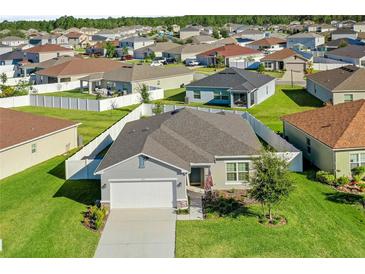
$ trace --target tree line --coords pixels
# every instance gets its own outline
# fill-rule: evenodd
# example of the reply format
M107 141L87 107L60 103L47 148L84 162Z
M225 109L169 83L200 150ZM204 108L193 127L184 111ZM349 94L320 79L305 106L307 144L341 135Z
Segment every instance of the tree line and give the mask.
M365 21L365 15L326 15L322 16L302 15L299 16L277 15L268 16L258 15L187 15L185 16L163 17L145 17L91 18L76 18L72 16L63 16L54 20L28 21L29 20L9 21L2 21L0 24L0 30L6 29L13 30L17 30L22 29L26 30L32 28L41 31L51 31L57 28L67 29L73 27L81 28L82 27L92 27L100 29L110 29L118 27L135 25L158 26L170 26L174 24L182 26L193 24L220 27L227 23L245 24L254 25L277 24L288 24L292 21L300 21L311 20L317 23L329 23L333 20L346 20Z

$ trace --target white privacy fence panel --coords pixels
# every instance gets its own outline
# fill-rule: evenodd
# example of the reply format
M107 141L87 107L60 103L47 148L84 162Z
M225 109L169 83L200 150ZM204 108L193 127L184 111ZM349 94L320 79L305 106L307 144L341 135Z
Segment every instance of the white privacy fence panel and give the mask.
M348 63L336 63L332 64L320 63L313 63L313 68L314 70L318 70L322 71L334 69L349 65L352 65Z
M1 65L0 68L0 74L6 73L5 74L8 78L12 78L12 77L16 76L16 67L13 65Z
M16 96L12 97L0 98L0 107L5 108L10 108L24 106L29 106L30 104L30 97L29 95L26 95L22 96Z
M70 81L72 82L67 82L55 83L47 84L33 85L32 88L32 92L38 94L55 92L71 90L78 89L80 88L80 81ZM86 87L86 83L85 86L83 87Z
M29 82L30 78L29 76L27 77L20 77L12 78L8 78L6 83L5 84L10 86L14 86L18 84L20 82Z

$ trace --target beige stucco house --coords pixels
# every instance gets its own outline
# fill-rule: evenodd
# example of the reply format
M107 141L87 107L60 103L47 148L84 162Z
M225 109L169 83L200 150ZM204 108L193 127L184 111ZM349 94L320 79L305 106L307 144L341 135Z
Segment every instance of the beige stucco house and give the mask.
M266 70L283 70L302 71L306 70L309 60L302 55L295 51L288 48L280 50L266 56L260 60L262 64L263 63Z
M351 176L351 169L358 166L365 166L365 99L329 106L313 110L287 115L282 117L284 128L284 135L287 140L299 149L303 151L303 155L307 160L320 169L326 171L333 173L336 177L343 176Z
M79 124L67 120L59 119L36 115L4 108L0 108L0 175L0 179L4 178L24 170L32 166L47 160L55 156L65 153L78 146L78 141L77 128Z
M46 45L41 45L30 48L25 50L25 52L27 60L33 63L37 63L45 61L56 57L65 56L74 56L74 52L72 49L63 47L59 45L53 44L44 44Z

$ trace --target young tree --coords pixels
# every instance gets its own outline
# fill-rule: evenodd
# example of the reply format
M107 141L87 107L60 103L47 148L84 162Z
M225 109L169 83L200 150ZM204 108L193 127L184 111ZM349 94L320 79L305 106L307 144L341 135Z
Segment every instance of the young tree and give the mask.
M115 47L111 42L107 42L105 45L106 53L106 57L111 58L113 58L115 55L116 54Z
M151 100L150 100L148 88L144 83L140 88L139 86L139 92L141 96L142 100L142 103L150 103Z
M217 28L214 28L212 34L212 35L215 39L219 39L220 37L220 36L219 32Z
M6 74L5 73L4 71L2 74L1 72L0 79L1 83L4 85L7 81L8 78Z
M274 152L264 151L260 157L254 161L254 167L256 171L255 176L251 180L251 184L252 188L250 192L251 197L258 201L263 206L264 214L267 207L267 214L271 223L273 220L273 216L272 211L273 207L289 195L293 188L292 182L289 177L288 164L285 160L277 156Z
M265 68L263 64L261 62L258 67L257 72L262 73L265 71Z
M217 54L215 58L215 64L216 68L221 68L225 66L225 58L221 55Z
M224 38L226 38L230 35L228 35L228 31L224 28L223 27L220 31L220 35Z

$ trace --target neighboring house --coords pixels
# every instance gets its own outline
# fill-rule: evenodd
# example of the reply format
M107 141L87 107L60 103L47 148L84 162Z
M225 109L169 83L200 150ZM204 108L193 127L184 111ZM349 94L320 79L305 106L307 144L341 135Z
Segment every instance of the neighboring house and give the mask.
M92 45L93 46L88 46L85 51L86 54L91 55L95 55L105 57L106 53L106 45L107 43L111 43L115 48L119 47L119 40L113 40L115 41L99 42L98 42Z
M326 57L344 62L347 62L360 67L365 67L365 46L353 45L347 45L349 46L339 48L325 53L325 57Z
M187 59L194 59L201 53L221 46L216 44L217 43L213 43L211 44L190 44L182 45L164 51L163 53L163 57L170 57L174 58L179 61L183 62Z
M244 38L254 40L254 41L259 40L265 38L265 33L261 31L254 29L245 29L245 30L238 32L235 36L235 37L240 38Z
M15 36L8 36L0 39L0 42L1 44L9 46L14 47L18 46L22 44L26 44L28 41L26 39Z
M357 32L365 32L365 22L359 22L353 25L353 30Z
M275 52L266 56L260 60L264 65L266 70L283 70L304 71L307 69L308 62L313 57L309 54L308 54L295 50L286 48Z
M343 28L341 28L336 30L332 32L331 33L331 40L344 39L344 38L353 39L357 39L357 32L351 29Z
M101 41L96 39L101 36L102 37L106 39L104 40L114 40L119 39L121 35L120 34L117 30L113 30L107 29L105 30L101 30L92 36L92 40L97 41Z
M27 60L31 62L36 63L42 62L56 57L65 56L74 56L74 51L71 49L63 47L58 45L50 44L46 44L44 45L36 46L25 50Z
M312 24L307 26L306 29L309 32L328 32L336 30L337 28L329 24Z
M139 49L144 47L153 45L156 42L152 39L147 38L143 37L135 36L133 37L127 38L120 41L120 48L127 48L130 55L133 55L135 50Z
M0 65L16 65L25 59L25 55L24 51L18 50L14 50L0 55Z
M340 38L342 39L333 40L328 42L321 46L320 47L319 49L323 51L330 51L339 48L344 47L350 45L357 45L364 46L365 44L365 43L359 40L355 39L345 38Z
M250 178L255 175L252 160L259 155L262 148L258 138L247 121L238 115L227 113L210 113L186 108L174 111L127 123L108 151L94 173L101 176L101 202L109 204L111 208L132 208L157 207L188 208L187 188L191 186L203 189L207 177L211 176L213 184L213 189L248 189Z
M88 82L89 92L93 92L97 88L105 88L108 90L114 91L125 94L138 93L143 85L156 88L169 89L179 88L193 82L193 71L182 66L172 67L161 67L151 66L147 64L126 64L120 63L119 67L107 71L103 73L94 73L80 79L81 83L80 86L84 86L82 82Z
M1 167L0 172L0 179L4 178L47 160L58 155L63 154L77 147L78 143L77 126L80 124L67 120L59 119L36 115L4 108L0 108L0 163Z
M182 46L176 43L168 42L161 42L153 44L153 45L140 48L134 51L134 58L137 59L143 59L149 56L150 56L153 52L156 57L162 57L164 52L168 51L175 48Z
M263 57L263 53L257 50L251 48L238 46L240 45L230 44L232 45L227 45L206 51L197 55L198 62L202 65L208 66L217 64L217 57L220 56L224 58L224 64L229 66L229 62L233 60L248 60L257 61Z
M61 45L67 45L68 43L68 38L66 35L58 34L52 34L54 35L46 34L48 35L35 36L30 38L29 40L29 44L35 46L50 44Z
M194 82L186 86L186 98L188 102L199 103L205 103L219 105L227 105L231 107L238 107L249 108L264 101L275 93L275 78L262 74L247 70L236 68L229 68Z
M100 30L96 28L82 27L80 30L80 32L87 35L87 36L91 36L96 34L96 33Z
M10 52L13 50L13 47L6 45L0 43L0 55Z
M197 44L209 44L213 43L217 41L218 40L213 37L209 35L196 35L198 36L194 36L189 38L187 38L192 40L192 43Z
M308 49L314 50L315 49L319 46L325 43L325 37L319 34L315 33L307 32L309 33L298 33L287 37L287 48L293 48L298 46L296 45L301 45Z
M283 49L286 47L286 40L279 38L273 37L269 37L271 38L265 38L258 40L255 41L248 44L247 43L247 47L257 50L262 51L269 54Z
M97 73L103 73L117 68L122 66L123 64L119 62L104 58L91 58L87 59L77 58L73 58L65 62L57 62L52 66L48 66L44 69L35 72L37 78L36 82L39 84L56 83L65 82L76 81L86 76Z
M333 173L336 177L343 176L351 176L351 169L358 166L365 166L365 132L364 128L365 110L365 100L357 100L357 101L339 104L334 106L328 106L313 110L287 115L282 118L284 126L284 137L295 146L303 151L303 156L319 169Z
M235 38L235 39L237 42L237 44L244 47L253 42L254 40L246 38Z
M68 44L73 47L75 48L86 47L89 41L89 36L80 32L70 32L66 34L66 36L68 39Z
M344 62L337 60L332 59L323 57L313 57L313 69L316 70L322 71L325 70L329 70L345 66L351 65L350 63Z
M183 40L184 40L191 37L199 35L201 30L200 28L193 26L190 26L180 29L179 36L180 39Z
M180 26L175 24L174 24L172 25L171 26L172 32L177 33L180 31Z
M92 35L91 40L88 42L92 45L97 44L95 43L103 42L111 40L112 40L114 39L109 39L106 37L101 35L95 34L96 35Z
M365 99L365 68L361 68L351 65L316 73L307 76L307 91L325 103L330 103L334 105L341 103L362 99ZM365 129L365 120L364 122L364 131Z

